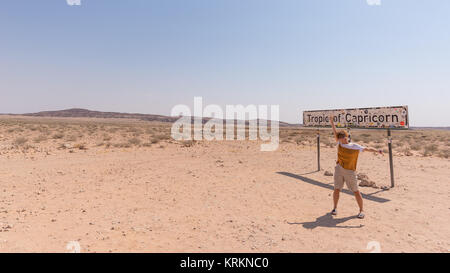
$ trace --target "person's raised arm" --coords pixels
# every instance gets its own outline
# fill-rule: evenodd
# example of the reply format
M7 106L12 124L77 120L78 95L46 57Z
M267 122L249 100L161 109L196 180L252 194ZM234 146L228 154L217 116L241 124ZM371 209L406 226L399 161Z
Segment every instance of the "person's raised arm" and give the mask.
M334 122L334 115L331 115L329 116L330 120L334 135L336 140L338 140L337 136L337 132Z

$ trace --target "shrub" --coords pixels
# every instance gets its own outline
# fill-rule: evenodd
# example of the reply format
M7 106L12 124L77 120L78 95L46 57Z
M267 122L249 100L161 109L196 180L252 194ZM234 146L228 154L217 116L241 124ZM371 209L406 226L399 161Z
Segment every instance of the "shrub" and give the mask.
M68 136L67 136L66 140L70 142L76 141L78 137L75 135L70 135Z
M34 138L33 141L35 143L39 143L43 141L46 141L47 139L48 138L44 135L40 135L40 136Z
M414 143L410 145L410 148L415 151L419 151L422 147L422 145L418 143Z
M107 134L104 134L103 137L103 141L109 141L113 138Z
M13 141L13 145L16 146L23 146L26 142L27 144L28 139L24 137L19 137L17 138Z
M298 137L297 139L296 137L295 143L298 145L302 145L303 144L304 138L302 137Z
M87 148L85 144L83 143L77 143L79 144L75 144L73 147L76 149L83 150L87 150Z
M158 142L169 139L169 137L165 135L161 134L151 137L150 142L154 144L156 143L160 143Z
M119 129L120 131L120 128L114 127L109 129L108 128L108 132L112 133L116 133Z
M194 145L194 141L190 140L186 140L188 141L182 141L181 143L183 147L190 147Z
M447 158L447 160L450 156L450 149L444 149L446 150L442 150L439 154L439 157L443 158Z
M434 153L438 151L438 146L435 144L431 144L429 145L425 145L427 146L423 147L422 154L424 156L430 156L434 154Z
M135 137L128 140L128 142L129 144L134 145L139 145L141 144L141 140L139 138Z
M113 144L114 147L119 148L130 148L131 146L131 144L129 143L117 143Z
M52 138L55 139L61 139L65 136L64 135L63 133L57 133L53 135Z
M410 148L407 147L402 150L402 151L405 156L412 156L413 154L410 149Z

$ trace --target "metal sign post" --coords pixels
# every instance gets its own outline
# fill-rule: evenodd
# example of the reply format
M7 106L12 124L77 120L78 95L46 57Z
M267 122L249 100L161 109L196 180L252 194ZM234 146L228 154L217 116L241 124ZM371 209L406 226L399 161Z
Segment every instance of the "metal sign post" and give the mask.
M391 129L389 129L387 130L388 136L388 141L389 157L390 167L391 183L391 187L393 188L395 184L394 181L394 172L393 159L392 146L392 142Z
M318 128L317 133L317 155L318 167L318 171L322 170L321 169L320 162L320 131Z

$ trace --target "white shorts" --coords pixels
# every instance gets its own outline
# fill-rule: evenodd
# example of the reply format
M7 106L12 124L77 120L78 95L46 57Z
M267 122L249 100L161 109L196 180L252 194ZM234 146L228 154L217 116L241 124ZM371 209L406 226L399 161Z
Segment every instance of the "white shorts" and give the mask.
M340 164L337 164L335 168L334 179L334 188L338 190L342 190L344 183L345 182L347 186L351 191L355 192L359 191L357 180L356 172L352 170L348 170L343 168Z

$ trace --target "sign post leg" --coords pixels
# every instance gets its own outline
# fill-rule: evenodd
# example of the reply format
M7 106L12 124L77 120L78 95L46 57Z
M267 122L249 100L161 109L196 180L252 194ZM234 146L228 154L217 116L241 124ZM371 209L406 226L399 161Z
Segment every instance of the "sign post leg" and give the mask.
M391 183L391 187L393 188L395 184L394 181L394 172L393 159L392 146L392 142L391 131L392 130L388 129L388 141L389 155L390 167Z
M320 162L320 130L318 130L317 133L317 155L318 167L318 171L319 173L321 169Z

